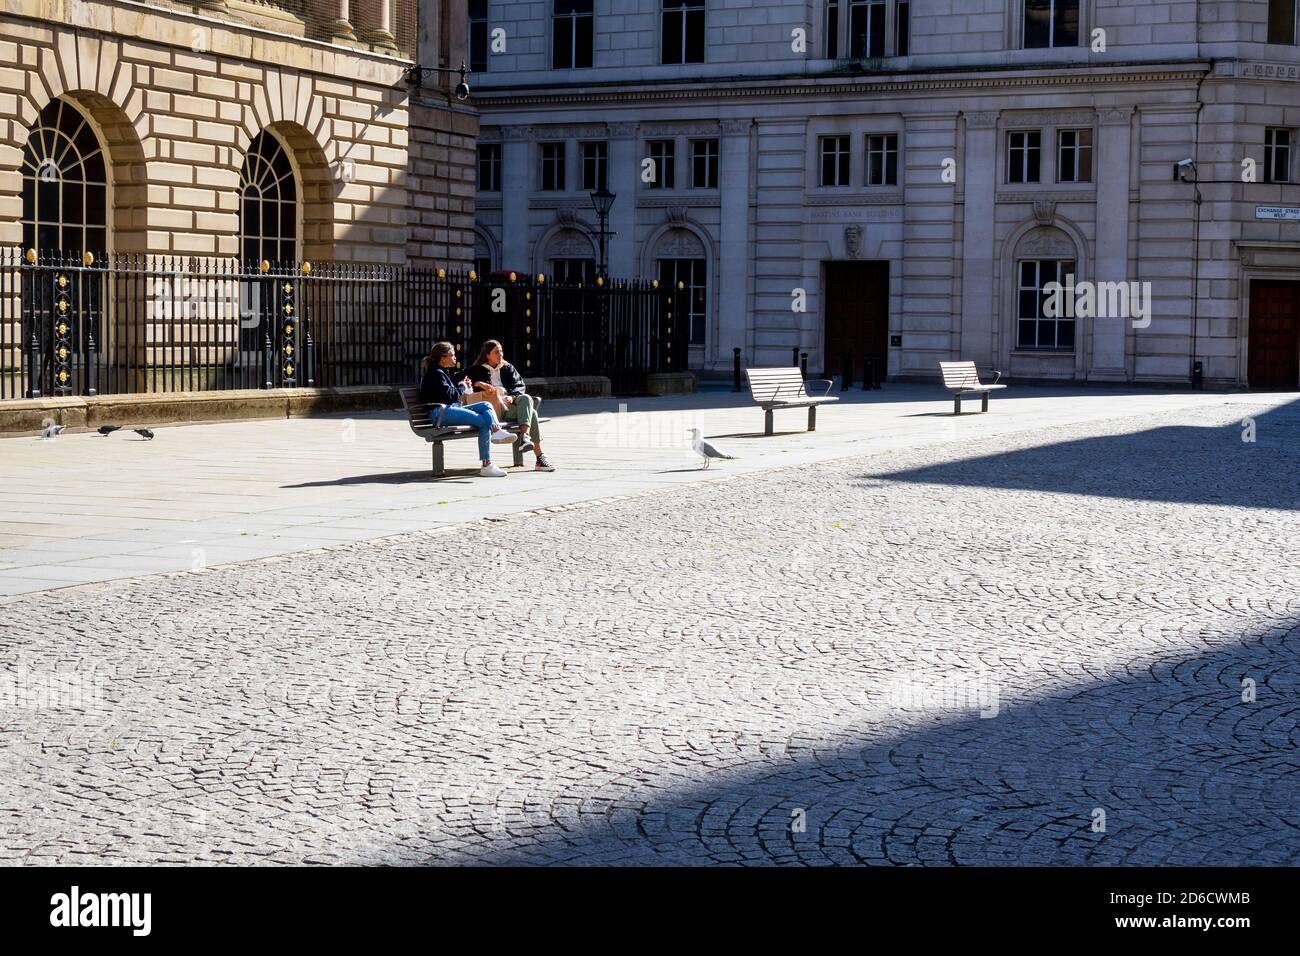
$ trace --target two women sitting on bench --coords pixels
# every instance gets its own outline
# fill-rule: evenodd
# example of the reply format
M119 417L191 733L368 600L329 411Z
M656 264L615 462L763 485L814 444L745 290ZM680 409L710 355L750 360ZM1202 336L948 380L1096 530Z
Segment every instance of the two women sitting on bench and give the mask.
M453 346L447 342L436 342L422 364L424 371L420 388L420 400L432 406L429 419L436 427L451 426L470 426L478 429L478 445L483 477L504 477L508 473L492 464L490 453L490 442L513 442L517 437L498 421L492 404L484 400L465 405L465 400L473 397L469 378L465 376L459 384L453 380L452 373L456 366L456 358Z
M504 360L502 346L498 340L489 339L483 345L475 363L468 371L468 376L477 391L499 400L502 420L521 424L520 452L535 451L537 471L551 472L555 470L542 451L539 423L535 400L526 393L524 381L515 367Z

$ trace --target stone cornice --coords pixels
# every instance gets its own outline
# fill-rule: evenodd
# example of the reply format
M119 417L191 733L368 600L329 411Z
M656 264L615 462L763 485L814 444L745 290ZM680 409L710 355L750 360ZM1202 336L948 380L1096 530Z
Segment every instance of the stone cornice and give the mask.
M542 89L477 89L475 99L480 109L541 105L589 108L595 103L646 103L684 101L720 101L749 99L782 100L788 99L881 96L900 96L912 93L1019 93L1027 89L1045 94L1057 88L1193 83L1211 71L1208 63L1187 62L1174 64L1134 64L1130 70L1118 65L1106 68L1082 67L1048 70L935 72L832 80L800 74L767 81L718 78L713 81L649 83L635 87L620 83Z

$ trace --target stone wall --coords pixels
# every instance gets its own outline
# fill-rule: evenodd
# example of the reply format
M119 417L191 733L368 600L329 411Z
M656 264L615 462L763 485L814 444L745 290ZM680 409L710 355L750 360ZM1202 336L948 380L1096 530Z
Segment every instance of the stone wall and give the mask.
M17 245L21 238L21 158L29 127L45 104L60 96L90 114L112 161L112 251L229 256L238 255L240 171L248 144L263 130L271 130L289 149L302 186L301 257L399 265L406 260L408 248L408 91L403 76L409 62L369 50L283 35L180 10L146 9L139 4L64 0L5 0L0 19L0 245ZM437 172L415 171L419 191L437 194Z

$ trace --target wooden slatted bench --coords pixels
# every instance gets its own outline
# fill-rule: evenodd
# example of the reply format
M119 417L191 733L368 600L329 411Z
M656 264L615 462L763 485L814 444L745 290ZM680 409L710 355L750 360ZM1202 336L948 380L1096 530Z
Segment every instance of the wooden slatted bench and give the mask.
M435 477L445 476L444 442L458 439L477 438L478 429L470 426L452 426L436 427L430 419L430 405L420 402L418 388L408 387L400 389L411 430L418 436L432 445L432 470ZM518 440L510 445L513 455L513 466L523 466L523 455ZM506 426L513 434L521 434L523 426L512 423ZM538 418L539 423L551 421L545 418Z
M998 372L994 383L982 384L979 380L975 362L941 362L940 366L944 387L954 395L954 414L958 415L962 414L962 397L967 394L982 394L982 413L988 411L989 393L993 390L1008 387L997 383L1002 373Z
M791 367L751 368L746 370L753 401L765 411L765 436L773 435L773 412L778 409L808 407L808 431L816 431L816 410L819 405L837 401L837 397L827 395L832 384L830 380L804 380L798 366ZM821 395L809 394L808 389L810 385L815 388L825 385Z

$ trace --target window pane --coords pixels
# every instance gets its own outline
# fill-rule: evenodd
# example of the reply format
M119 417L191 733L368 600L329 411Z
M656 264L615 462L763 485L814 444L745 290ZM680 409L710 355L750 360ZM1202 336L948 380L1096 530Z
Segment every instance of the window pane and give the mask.
M1054 47L1077 46L1079 41L1079 0L1054 0L1053 34L1051 43Z
M1038 344L1035 336L1037 324L1034 320L1026 320L1018 322L1018 336L1017 343L1018 347L1032 349Z
M910 2L898 2L896 9L896 56L909 56L910 46Z
M556 17L553 23L553 51L552 64L554 68L564 69L572 67L573 61L572 30L572 21L566 17Z
M1270 0L1268 14L1268 42L1276 44L1292 44L1296 42L1296 5L1293 0Z
M884 2L870 4L869 29L870 40L869 45L869 56L874 57L883 57L885 53L885 17L886 7Z
M687 12L685 62L694 63L702 63L705 59L705 12L702 8Z
M682 47L683 39L682 32L684 16L680 11L674 12L665 11L662 18L661 62L665 64L682 63Z
M577 18L576 25L575 55L574 66L580 68L588 68L592 66L593 59L593 30L594 18L589 15Z
M1025 5L1024 18L1024 47L1028 49L1033 48L1045 48L1050 45L1051 17L1051 0L1024 0Z

